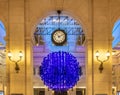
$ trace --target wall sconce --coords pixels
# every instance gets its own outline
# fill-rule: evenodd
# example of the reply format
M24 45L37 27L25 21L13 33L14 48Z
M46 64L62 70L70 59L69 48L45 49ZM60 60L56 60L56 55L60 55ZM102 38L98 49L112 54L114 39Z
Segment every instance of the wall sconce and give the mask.
M22 51L19 51L19 59L16 61L12 59L12 55L10 51L9 50L8 55L10 61L15 63L15 67L16 73L19 73L20 67L19 68L18 62L20 62L23 56L23 55Z
M101 63L99 67L100 72L101 74L104 68L103 67L103 63L107 61L108 61L108 60L110 56L110 52L108 51L107 50L106 57L108 57L104 60L103 61L99 59L100 53L99 55L99 51L96 51L96 55L95 53L97 60L98 61Z

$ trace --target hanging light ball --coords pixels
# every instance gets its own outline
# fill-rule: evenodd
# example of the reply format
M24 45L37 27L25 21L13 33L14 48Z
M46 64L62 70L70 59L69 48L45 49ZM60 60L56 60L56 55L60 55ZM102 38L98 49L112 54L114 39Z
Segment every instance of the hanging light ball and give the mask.
M76 58L77 57L75 57L71 54L67 52L60 51L58 52L53 52L47 55L47 57L44 57L43 62L42 61L39 71L40 69L40 76L46 86L47 86L51 89L57 91L66 91L71 88L73 88L79 79L79 78L81 74L81 69L79 65L79 61L78 63Z

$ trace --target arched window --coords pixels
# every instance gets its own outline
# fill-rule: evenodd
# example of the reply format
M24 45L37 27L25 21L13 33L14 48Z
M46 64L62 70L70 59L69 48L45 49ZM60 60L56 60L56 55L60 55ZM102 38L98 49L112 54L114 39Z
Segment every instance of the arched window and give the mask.
M76 44L77 45L82 45L85 39L85 34L84 36L83 30L81 26L76 20L69 16L65 14L55 14L51 15L45 18L37 25L35 33L34 32L34 37L37 45L39 45L44 44L49 50L50 51L75 51ZM53 32L57 31L55 30L63 30L67 36L66 43L62 45L62 47L59 45L55 45L53 41L52 40L52 36ZM59 34L58 37L59 39Z
M117 46L120 42L120 20L118 20L114 25L112 32L112 35L114 39L112 43L112 46L113 48Z
M6 81L8 77L6 75L6 57L5 48L6 44L5 46L6 43L4 39L4 38L6 35L5 27L4 26L1 20L0 22L0 89L1 93L4 92L5 92L4 87L6 87Z

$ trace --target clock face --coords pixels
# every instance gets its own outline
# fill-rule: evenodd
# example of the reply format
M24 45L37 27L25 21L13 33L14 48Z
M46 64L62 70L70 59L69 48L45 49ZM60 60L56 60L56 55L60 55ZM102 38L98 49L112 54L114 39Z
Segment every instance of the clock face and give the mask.
M52 33L52 40L55 45L63 45L66 41L66 33L62 30L56 30L56 31Z

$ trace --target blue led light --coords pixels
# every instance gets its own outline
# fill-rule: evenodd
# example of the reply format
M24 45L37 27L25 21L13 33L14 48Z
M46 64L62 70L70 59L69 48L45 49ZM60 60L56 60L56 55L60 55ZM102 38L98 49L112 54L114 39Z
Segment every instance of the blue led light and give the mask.
M67 52L60 51L58 52L53 52L47 55L47 57L44 57L42 64L41 62L40 70L40 74L41 78L46 86L47 86L51 89L57 91L66 91L74 86L75 86L75 85L79 79L79 78L81 74L81 69L79 65L79 61L78 63L76 58L77 57L75 57L71 54Z

